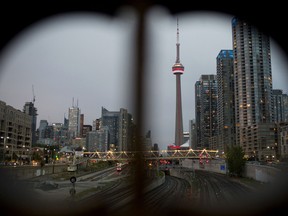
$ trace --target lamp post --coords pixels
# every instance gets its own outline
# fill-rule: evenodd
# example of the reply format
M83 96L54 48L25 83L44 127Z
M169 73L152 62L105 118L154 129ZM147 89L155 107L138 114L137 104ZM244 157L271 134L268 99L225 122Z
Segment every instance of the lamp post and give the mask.
M6 147L7 149L6 144L6 140L10 138L8 137L1 137L2 140L3 138L3 163L5 160L5 156L6 152L5 154L6 151Z
M26 157L25 149L25 145L22 145L21 153L20 164L20 165L24 165L24 157Z

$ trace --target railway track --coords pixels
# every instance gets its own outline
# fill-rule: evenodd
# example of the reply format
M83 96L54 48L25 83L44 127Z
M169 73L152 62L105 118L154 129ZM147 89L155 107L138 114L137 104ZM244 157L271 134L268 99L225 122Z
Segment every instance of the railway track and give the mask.
M179 178L167 175L166 178L165 183L154 189L143 194L143 208L152 214L166 213L173 209L186 208L191 210L195 209L199 210L199 208L205 210L209 209L213 211L217 209L225 208L232 205L245 196L249 196L253 191L252 189L230 179L227 176L215 173L211 173L202 171L196 171L192 179L191 177L192 182ZM95 202L101 200L111 212L124 212L131 208L133 204L134 190L133 185L122 182L122 183L108 188L98 193L92 198Z
M189 211L206 212L211 213L225 208L227 210L229 206L235 205L238 201L250 195L254 190L232 180L225 175L197 170L193 172L187 170L183 172L184 179L166 175L165 182L161 185L143 194L141 198L142 210L152 215L163 214L169 215L172 210L176 211L180 209L185 209ZM94 209L103 209L110 214L125 214L125 212L129 212L135 203L135 185L130 178L116 178L120 175L124 176L129 175L130 168L128 167L119 172L114 169L79 177L78 188L82 185L88 189L95 184L98 185L97 190L92 191L87 195L75 202L73 208L92 210Z
M227 213L229 216L229 211L234 212L234 214L243 210L241 203L245 200L249 199L255 194L255 190L245 185L235 181L227 176L222 174L197 170L196 169L195 175L192 181L192 188L194 200L193 199L193 204L187 207L188 209L203 213L209 215L218 212Z
M172 206L177 205L183 201L187 199L189 187L190 187L189 183L186 180L175 177L170 176L166 176L165 181L165 183L158 187L150 191L144 195L144 202L143 204L145 208L153 213L157 213L164 212Z

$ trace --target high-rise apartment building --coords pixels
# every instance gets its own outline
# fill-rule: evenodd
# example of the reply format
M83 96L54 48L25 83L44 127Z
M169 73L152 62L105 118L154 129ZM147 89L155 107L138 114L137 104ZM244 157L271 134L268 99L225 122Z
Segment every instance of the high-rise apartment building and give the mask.
M46 129L48 125L48 121L46 120L40 120L40 124L38 129L39 133L39 138L38 136L39 140L38 138L39 143L43 143L42 142L46 137Z
M106 127L107 127L109 132L108 137L109 135L108 146L108 150L112 150L116 151L120 149L116 148L118 147L119 127L119 111L109 111L103 107L102 106L101 124L101 128Z
M195 132L195 140L196 142L192 145L192 149L194 145L194 149L201 149L201 142L202 132L200 128L201 116L201 81L196 81L195 86Z
M100 128L107 127L109 132L109 146L108 148L113 151L127 151L132 149L132 142L133 130L132 115L125 109L121 108L120 111L109 111L106 109L102 107L102 112Z
M196 147L202 149L204 148L209 149L217 149L218 142L217 141L218 135L218 131L217 126L218 128L217 113L217 76L212 74L213 75L201 75L200 80L195 83L196 115L196 131L197 143Z
M31 129L32 125L32 119L30 115L26 113L22 112L18 109L14 108L2 101L0 101L0 141L1 161L20 161L24 162L25 161L29 162L30 160L31 141L32 135Z
M53 143L52 141L52 145L58 145L63 144L66 140L67 134L67 130L65 130L64 125L63 123L52 123L52 138L51 136Z
M143 138L143 149L146 151L151 151L152 149L152 141L151 130L149 130Z
M101 129L88 132L86 136L86 147L88 151L92 151L107 152L109 149L109 142L108 144L109 138L109 131L108 127L102 127Z
M285 102L287 95L283 94L283 91L279 89L273 89L272 92L272 96L273 114L273 118L272 116L273 122L278 123L282 123L286 122L285 115L286 117L287 108L284 106L286 105Z
M254 26L246 22L235 17L232 21L233 47L234 61L234 75L235 99L236 143L242 147L247 157L254 156L264 160L267 149L272 149L270 145L275 145L270 143L264 142L264 140L269 140L268 133L272 127L272 107L271 103L272 99L272 78L271 67L270 44L269 37L265 35ZM265 133L265 128L267 133Z
M283 119L284 117L284 122L288 122L288 95L287 94L283 94L283 104L284 116Z
M119 119L119 130L118 149L121 151L131 151L133 147L132 144L133 128L132 115L129 113L128 113L127 109L120 108Z
M221 50L218 55L216 59L217 63L217 72L218 94L218 106L217 110L218 120L219 136L219 140L217 148L220 152L225 152L229 146L232 146L236 144L235 139L235 117L234 84L234 70L233 65L234 61L233 54L233 50Z
M62 123L53 123L50 125L49 125L47 120L40 120L40 125L38 129L39 133L39 137L38 144L47 145L63 145L68 142L67 141L68 131L66 126Z

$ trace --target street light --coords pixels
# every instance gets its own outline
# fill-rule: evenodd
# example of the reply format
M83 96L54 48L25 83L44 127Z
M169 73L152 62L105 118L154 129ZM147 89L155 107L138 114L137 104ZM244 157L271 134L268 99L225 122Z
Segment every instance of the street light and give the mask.
M25 150L25 145L22 145L21 153L20 160L21 160L20 165L23 165L24 164L23 160L24 162L24 158L26 153L24 152Z
M3 142L3 163L5 160L5 155L6 149L4 148L7 148L6 144L6 140L10 138L8 137L2 137L1 135L1 139L5 140Z

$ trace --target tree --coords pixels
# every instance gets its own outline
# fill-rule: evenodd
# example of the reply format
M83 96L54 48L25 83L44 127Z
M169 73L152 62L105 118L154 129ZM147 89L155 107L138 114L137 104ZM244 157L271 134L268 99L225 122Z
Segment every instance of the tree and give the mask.
M32 160L39 161L43 160L42 159L41 154L38 152L34 151L32 155Z
M242 176L242 172L243 173L246 161L245 157L244 159L244 154L245 154L241 146L232 146L227 149L226 156L226 161L228 166L229 174L229 175L236 176Z

